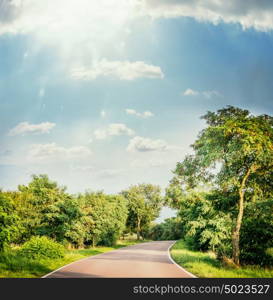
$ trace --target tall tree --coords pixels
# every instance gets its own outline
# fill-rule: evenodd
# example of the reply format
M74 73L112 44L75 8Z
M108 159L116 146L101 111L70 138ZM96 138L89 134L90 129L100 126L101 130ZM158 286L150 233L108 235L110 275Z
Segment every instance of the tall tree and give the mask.
M244 212L245 201L253 199L259 200L272 195L272 182L271 182L273 171L273 117L266 115L253 116L249 111L229 106L216 112L209 112L202 117L206 122L208 126L199 134L198 138L192 146L195 154L186 156L183 162L178 163L175 170L176 180L186 188L194 188L202 182L206 184L210 183L212 187L220 189L223 193L236 195L235 214L232 235L232 257L235 264L239 265L240 247L240 233Z

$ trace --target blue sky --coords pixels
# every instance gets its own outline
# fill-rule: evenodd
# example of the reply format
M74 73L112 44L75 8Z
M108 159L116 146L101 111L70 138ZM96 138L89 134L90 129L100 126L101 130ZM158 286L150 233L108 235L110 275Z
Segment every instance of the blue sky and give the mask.
M115 193L133 184L146 182L160 185L164 189L170 180L177 161L181 161L190 150L190 145L205 124L199 117L208 111L231 105L246 108L257 114L263 113L272 114L273 70L273 7L270 1L229 1L229 6L225 1L149 0L68 1L0 0L0 186L5 189L14 189L19 184L28 183L31 174L47 173L51 178L68 187L69 191L75 193L90 189ZM164 211L162 217L170 215L170 211Z

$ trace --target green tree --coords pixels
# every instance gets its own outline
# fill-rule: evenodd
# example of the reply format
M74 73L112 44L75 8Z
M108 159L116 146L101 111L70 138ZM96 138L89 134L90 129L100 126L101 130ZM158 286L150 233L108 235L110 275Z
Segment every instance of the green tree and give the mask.
M202 117L209 125L199 134L198 138L192 146L195 154L186 156L183 162L178 163L175 171L176 179L181 185L187 189L196 187L202 183L206 184L210 183L212 188L219 189L224 193L235 195L236 203L230 203L230 207L233 211L235 215L232 233L232 257L235 264L239 265L240 245L240 232L244 213L245 201L253 199L260 200L272 195L272 183L273 151L273 118L267 115L253 116L249 111L229 106L227 108L221 109L216 112L209 112Z
M174 217L172 218L168 218L164 220L164 222L157 224L155 224L150 228L149 237L153 239L154 240L177 240L181 238L183 234L183 227L181 223L181 219L178 217Z
M67 213L66 218L74 214L70 210L65 208L71 201L70 197L65 191L66 187L59 187L57 183L49 179L47 175L33 175L31 182L27 185L19 185L18 188L19 192L13 193L13 202L16 208L16 210L20 219L20 228L22 229L21 236L18 240L19 243L27 240L34 235L47 235L53 238L60 240L61 232L65 229L61 227L68 221L64 219L64 214Z
M85 228L85 244L91 244L94 246L99 243L107 245L113 245L119 237L124 229L127 216L127 203L125 199L120 195L106 195L102 192L88 192L83 195L80 195L79 197L82 204L82 209L83 213L82 222Z
M192 247L198 250L206 251L210 249L219 253L225 251L225 255L227 252L227 245L230 241L231 223L230 215L222 212L215 209L214 203L209 199L211 195L207 192L192 192L187 194L181 204L181 206L178 214L181 220L181 224L183 228L184 235L188 240Z
M45 235L54 239L59 242L67 241L71 242L69 233L72 231L76 231L77 226L76 224L80 221L83 214L80 208L79 204L77 200L71 196L66 195L62 195L58 201L44 208L43 212L43 216L41 219L41 224L37 231L41 235ZM75 233L72 235L75 236Z
M127 227L133 232L137 232L137 239L140 239L141 232L145 227L150 226L151 222L155 220L158 217L163 204L163 197L161 196L161 192L160 187L150 184L141 184L132 186L127 190L123 191L122 194L128 201L128 210Z
M10 242L12 240L12 236L17 232L17 222L18 218L14 211L14 207L11 200L5 192L4 194L1 190L0 193L0 252L3 252L5 248Z

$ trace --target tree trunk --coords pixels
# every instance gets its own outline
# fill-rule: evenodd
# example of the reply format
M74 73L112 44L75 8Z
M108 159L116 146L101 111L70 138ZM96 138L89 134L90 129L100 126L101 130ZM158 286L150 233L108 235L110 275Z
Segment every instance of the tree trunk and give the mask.
M140 240L140 235L141 227L140 226L141 220L138 216L137 221L137 240Z
M236 222L232 235L232 256L233 262L237 265L241 264L240 263L239 257L240 255L240 231L243 217L244 209L244 202L245 188L246 182L251 172L251 168L249 168L247 172L242 181L241 185L239 189L238 211L238 213Z

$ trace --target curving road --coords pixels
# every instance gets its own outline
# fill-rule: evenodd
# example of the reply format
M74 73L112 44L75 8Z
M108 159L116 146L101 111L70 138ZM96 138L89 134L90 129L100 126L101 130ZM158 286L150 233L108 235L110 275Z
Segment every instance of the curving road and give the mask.
M157 241L155 242L148 242L126 247L86 258L63 267L42 277L45 278L123 278L189 278L196 277L176 264L169 256L169 248L176 241Z

